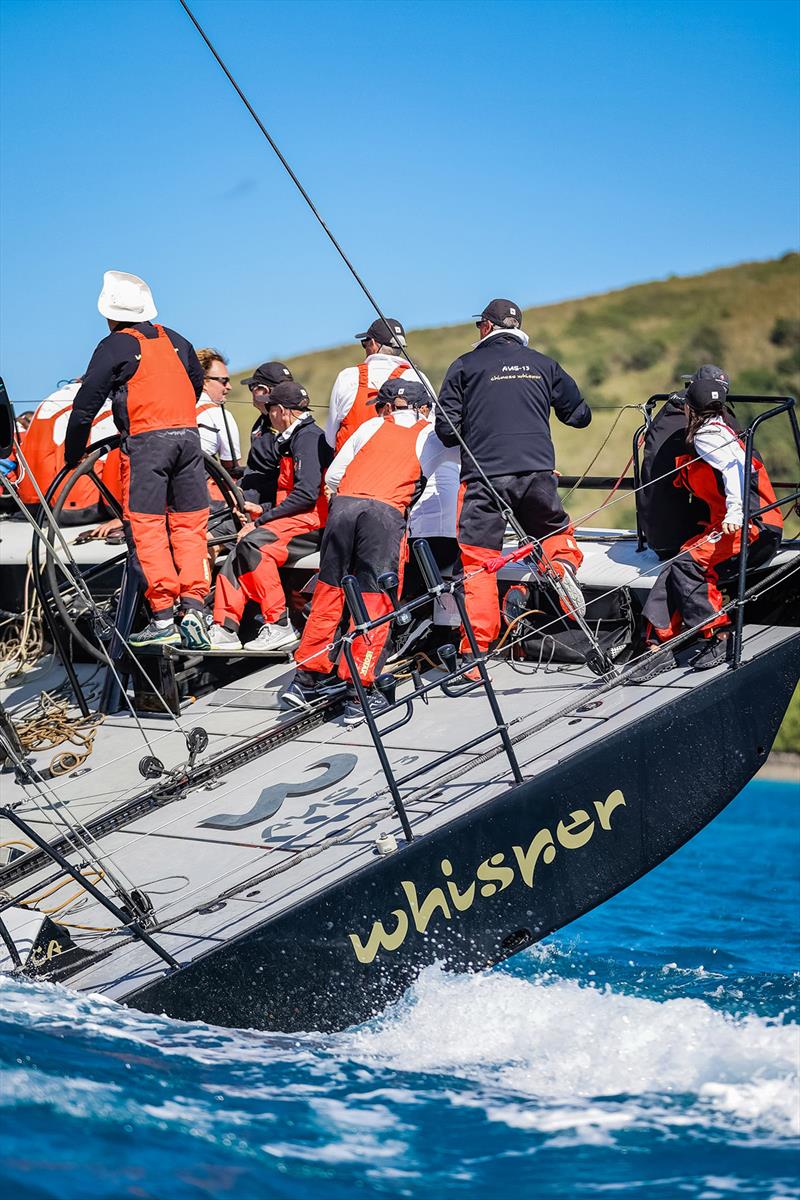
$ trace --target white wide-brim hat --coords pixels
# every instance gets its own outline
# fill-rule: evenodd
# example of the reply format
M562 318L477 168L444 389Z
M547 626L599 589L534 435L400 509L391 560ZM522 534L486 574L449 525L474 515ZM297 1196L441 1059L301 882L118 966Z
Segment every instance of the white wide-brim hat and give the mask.
M142 322L152 320L157 314L151 290L145 281L138 277L123 271L109 270L104 273L103 287L98 300L98 310L106 319L128 322Z

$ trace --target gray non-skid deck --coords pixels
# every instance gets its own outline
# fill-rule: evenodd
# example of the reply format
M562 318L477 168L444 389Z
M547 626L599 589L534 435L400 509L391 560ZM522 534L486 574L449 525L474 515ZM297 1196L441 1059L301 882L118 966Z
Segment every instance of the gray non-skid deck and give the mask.
M103 836L91 848L93 857L151 896L161 928L157 940L182 962L259 924L374 860L379 832L403 837L366 724L348 730L338 717L306 731L208 786L197 788ZM4 803L21 802L18 812L48 838L63 830L60 812L85 824L150 787L136 772L140 756L155 751L170 770L188 758L179 729L205 728L210 746L198 761L246 745L256 735L293 719L277 710L277 695L291 673L288 663L271 663L256 670L231 690L237 706L225 705L224 690L188 706L176 723L158 717L140 720L150 746L130 716L113 717L100 726L94 750L82 771L49 782L35 804L32 787L23 788L7 773L0 778ZM595 697L600 681L583 669L556 669L521 675L503 661L492 662L493 681L525 778L533 778L564 757L587 748L688 689L709 683L724 666L701 676L678 668L643 686L618 686L600 695L598 704L583 713L574 710ZM495 737L402 788L416 837L489 800L511 784L506 755L484 756L500 743ZM434 691L427 706L417 699L411 721L384 739L392 766L398 776L416 770L494 723L483 690L453 699ZM160 975L165 967L147 948L126 936L73 929L75 940L91 949L124 940L114 954L74 976L70 985L119 996ZM88 896L79 894L56 917L73 925L106 928L114 923L106 911ZM744 660L795 634L795 630L748 626ZM321 777L346 754L347 776L326 789L306 794L292 793L291 786ZM273 816L255 819L263 790L287 784L288 793ZM23 909L13 908L5 916L13 936L35 928ZM57 874L52 864L7 890L14 895ZM23 692L47 683L46 674L38 681L29 677L16 696L5 693L4 702L13 705ZM40 905L49 908L78 889L70 884ZM214 827L247 814L254 818L241 828ZM33 756L41 770L53 751ZM6 825L0 839L20 836ZM245 888L245 883L266 872L270 876ZM224 892L229 893L222 908L212 903Z

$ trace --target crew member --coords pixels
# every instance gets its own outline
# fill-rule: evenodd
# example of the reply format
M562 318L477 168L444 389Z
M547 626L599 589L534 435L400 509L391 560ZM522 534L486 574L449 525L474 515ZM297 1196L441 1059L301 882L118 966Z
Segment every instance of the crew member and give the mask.
M42 493L46 493L65 464L65 440L68 423L82 380L78 378L61 382L56 390L44 399L34 411L26 429L19 437L20 447L29 471L17 468L18 494L27 505L34 507L40 503L34 480ZM59 522L66 526L85 524L103 518L106 512L95 484L87 477L78 481L66 496ZM106 402L95 415L90 432L91 443L116 434L110 402ZM95 472L107 485L113 474L113 466L106 472L108 456L103 456L95 467ZM64 487L51 498L55 504Z
M293 382L292 372L285 364L278 362L267 362L259 366L251 377L242 381L243 386L249 387L253 405L259 414L251 430L251 443L245 471L240 483L241 489L246 499L262 504L275 502L280 459L275 442L275 433L270 424L268 398L274 387L283 382Z
M674 487L676 459L686 451L685 389L671 394L645 432L641 471L641 487L636 496L637 510L641 527L648 544L661 559L670 559L678 553L682 544L701 532L702 506L694 502L689 492L683 489L677 492ZM727 398L730 383L728 375L720 368L712 364L702 365L691 377L684 377L689 384L703 378L715 381ZM726 406L722 416L734 431L739 431L732 411Z
M295 382L282 382L272 388L265 401L271 427L277 431L276 450L280 462L276 504L247 502L247 510L255 519L240 532L238 543L217 576L211 644L217 649L242 649L238 630L248 599L258 602L264 623L256 638L245 644L243 649L260 653L291 649L299 641L288 615L279 569L317 550L328 509L323 487L323 473L330 460L330 450L309 409L308 392Z
M196 415L196 402L203 388L204 373L191 344L178 333L151 322L157 314L150 287L140 278L125 272L106 271L98 305L112 332L97 345L76 398L66 431L65 455L68 465L77 465L85 450L93 419L110 395L115 423L123 436L121 466L123 509L130 549L141 570L152 617L146 628L130 637L133 645L176 644L182 639L193 648L208 647L204 606L210 583L206 535L208 511L208 496ZM179 606L180 634L175 625L175 605Z
M754 454L750 481L744 479L745 449L741 438L730 428L725 418L726 389L717 381L705 376L691 381L685 395L686 447L692 452L679 457L675 486L687 489L707 514L702 533L684 544L678 557L666 566L655 581L643 610L648 648L653 651L679 634L684 623L689 627L702 626L703 647L690 663L694 670L706 670L726 661L729 616L721 611L722 599L718 584L720 575L733 575L742 546L743 498L745 485L751 489L751 512L775 502L776 497L764 465ZM783 522L779 507L750 520L748 531L748 564L754 567L768 564L780 546ZM667 651L652 659L648 654L629 677L632 682L642 682L677 665L673 652Z
M332 389L325 436L337 453L358 427L374 415L369 402L374 399L381 385L389 378L420 379L428 385L431 395L435 394L424 376L420 376L401 355L407 343L402 323L392 317L386 320L376 319L365 332L355 335L361 343L365 357L360 365L343 369L336 378Z
M528 346L528 336L521 329L521 308L509 299L494 299L475 320L481 338L474 348L451 364L440 391L436 412L436 432L445 446L457 446L462 438L458 539L464 571L466 607L480 650L486 650L499 633L500 619L496 578L479 568L502 549L506 523L501 504L509 508L528 536L538 539L551 569L562 581L564 611L583 610L583 600L575 576L583 557L574 538L574 529L558 495L554 451L549 425L551 407L561 422L577 429L589 425L591 413L575 382L557 362ZM462 638L462 652L469 649L466 637Z
M335 640L345 606L342 579L349 574L356 576L371 620L390 612L390 598L381 591L378 580L384 573L395 572L402 584L407 514L422 477L430 477L442 461L452 456L435 437L432 423L420 417L419 408L429 400L427 389L418 380L388 379L371 402L380 414L364 423L343 446L326 473L326 486L333 499L320 553L320 568L309 618L295 656L299 669L283 700L291 705L302 708L325 696L338 682L329 646ZM370 691L370 708L377 713L388 703L372 685L384 658L389 622L354 642L353 651L360 678ZM345 711L345 722L362 720L364 714L353 696ZM346 660L339 658L338 680L349 679Z
M197 356L204 373L203 391L197 402L197 422L202 448L205 453L217 457L224 468L230 472L238 469L241 452L238 430L235 422L225 408L225 401L231 389L230 377L227 373L227 359L217 350L211 347L198 349Z

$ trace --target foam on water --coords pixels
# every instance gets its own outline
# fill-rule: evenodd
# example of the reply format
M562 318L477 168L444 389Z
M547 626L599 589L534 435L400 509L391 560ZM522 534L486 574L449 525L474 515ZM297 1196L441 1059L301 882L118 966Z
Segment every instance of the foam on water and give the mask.
M800 1200L794 1153L798 1132L797 942L787 914L796 908L795 796L754 786L754 792L657 872L555 937L481 976L455 976L430 967L397 1005L365 1025L335 1035L266 1033L179 1022L36 981L0 977L0 1193L19 1199L85 1200L89 1172L93 1200L163 1200L167 1178L171 1200L263 1200L268 1193L292 1200L346 1200L363 1191L429 1200L454 1192L487 1200L534 1194L541 1200L625 1192L627 1200L743 1200ZM698 880L702 882L704 920L696 916Z
M645 1123L702 1124L736 1122L742 1129L783 1138L800 1135L798 1026L755 1016L733 1017L695 999L652 1000L564 980L524 980L499 972L473 976L453 976L433 967L421 976L411 995L395 1012L347 1036L352 1057L406 1071L443 1073L479 1080L536 1104L491 1105L493 1118L553 1133L568 1127L620 1128ZM656 1101L674 1097L683 1099L680 1109Z

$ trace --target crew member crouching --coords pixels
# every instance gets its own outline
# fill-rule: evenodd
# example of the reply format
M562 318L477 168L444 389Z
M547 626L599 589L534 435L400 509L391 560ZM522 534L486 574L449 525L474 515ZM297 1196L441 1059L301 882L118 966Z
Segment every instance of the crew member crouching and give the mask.
M365 422L345 443L328 470L325 481L332 496L330 513L321 548L319 578L315 588L310 615L295 657L299 670L283 698L290 706L303 707L323 698L338 681L350 678L345 660L340 657L337 674L330 649L343 618L345 601L341 583L348 573L356 577L371 619L388 614L392 604L377 582L384 573L395 572L402 583L408 509L423 477L429 478L443 460L454 456L440 444L429 421L419 418L419 407L430 402L429 392L420 382L395 378L384 382L373 402L379 415ZM378 713L388 703L372 685L384 659L389 622L353 642L353 653L361 681L368 688L371 711ZM359 721L364 715L354 695L345 709L345 722Z
M98 344L74 401L65 436L65 462L75 467L83 456L95 416L110 395L115 423L122 434L120 468L124 523L132 558L138 561L152 618L146 628L130 637L132 645L185 643L191 647L208 647L204 603L210 588L207 543L208 496L196 415L196 402L203 388L203 371L191 344L176 331L151 323L157 313L150 288L142 279L125 272L107 271L97 308L107 320L111 333ZM175 626L175 605L179 606L180 634Z
M481 339L474 348L450 365L440 391L436 411L435 429L444 446L461 446L461 485L457 535L465 577L465 603L479 649L486 651L501 629L496 577L480 568L501 551L507 524L504 508L511 511L527 536L538 539L550 570L561 580L562 606L568 613L585 607L575 575L584 558L574 538L574 529L558 495L554 451L549 424L551 407L561 422L576 429L589 425L592 415L575 382L557 362L528 346L528 336L521 328L521 309L510 300L494 299L475 320ZM465 636L461 648L464 653L470 649Z
M244 649L256 652L287 650L297 645L298 637L290 621L278 569L318 550L321 532L328 511L323 488L323 473L330 460L329 448L309 409L308 392L295 382L282 382L273 387L265 401L272 428L276 431L275 449L280 461L276 504L247 502L248 513L256 519L240 531L239 541L217 576L211 644L216 648L242 649L238 630L248 599L258 602L264 623L256 638L245 644Z
M679 634L684 623L690 628L700 626L704 645L690 663L694 670L710 669L726 660L729 618L722 610L722 598L718 585L720 575L733 575L742 546L743 498L745 484L751 488L751 512L775 502L776 497L764 465L754 454L751 479L744 484L745 449L742 440L725 421L726 389L715 379L695 378L685 393L686 443L691 453L681 456L675 486L685 488L707 506L708 515L703 534L684 543L678 556L663 569L655 582L643 610L648 648L653 651ZM780 509L776 508L750 521L748 532L748 564L754 567L768 564L780 547L783 523ZM628 678L633 682L642 682L678 665L670 649L651 659L648 654Z

